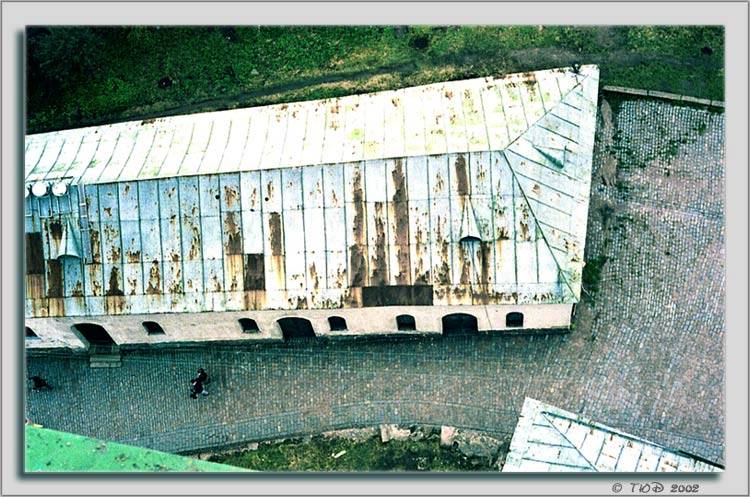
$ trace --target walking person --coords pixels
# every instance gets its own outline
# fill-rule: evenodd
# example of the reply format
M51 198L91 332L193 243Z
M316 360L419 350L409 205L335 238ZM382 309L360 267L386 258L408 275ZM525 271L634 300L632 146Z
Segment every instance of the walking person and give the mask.
M191 392L190 397L193 399L197 399L198 394L205 396L209 395L202 382L196 378L191 381Z
M208 377L207 373L204 368L199 368L197 371L197 375L196 379L200 381L202 384L206 385L211 382L210 381Z
M45 379L37 375L35 375L28 378L33 382L32 391L38 392L45 388L51 391L53 388Z

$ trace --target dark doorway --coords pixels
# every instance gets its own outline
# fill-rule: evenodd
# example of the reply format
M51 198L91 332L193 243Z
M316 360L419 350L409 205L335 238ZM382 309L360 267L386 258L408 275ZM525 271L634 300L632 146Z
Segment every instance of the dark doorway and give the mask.
M259 333L260 331L258 326L255 320L248 318L242 318L238 320L241 327L243 333Z
M331 331L343 331L347 330L347 325L345 319L341 317L337 316L330 316L328 320Z
M506 327L523 327L524 317L522 313L518 312L511 312L506 315Z
M278 322L282 332L284 340L297 339L301 338L306 339L311 338L315 338L315 334L310 321L304 318L288 317L279 319Z
M455 313L447 315L442 318L442 327L444 336L448 336L465 335L477 332L478 328L477 318L471 315L463 313Z
M82 336L89 344L91 349L100 347L105 348L115 345L115 342L106 330L97 324L89 323L80 323L73 326L73 330L78 332L78 335Z
M38 335L29 327L25 327L25 337L28 338L38 338Z
M166 333L163 329L158 323L151 321L146 321L142 323L142 325L149 335L163 335Z
M416 327L415 318L410 315L400 315L396 317L397 329L400 331L415 331Z

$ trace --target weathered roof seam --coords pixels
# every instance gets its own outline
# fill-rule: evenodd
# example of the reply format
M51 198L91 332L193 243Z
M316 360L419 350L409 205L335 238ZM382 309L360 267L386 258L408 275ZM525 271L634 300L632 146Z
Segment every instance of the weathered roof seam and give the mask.
M560 277L573 295L575 297L575 292L568 281L566 276L545 235L543 230L539 229L539 232L553 259L558 269ZM538 228L539 222L534 211L529 202L529 200L519 182L515 172L509 161L506 158L506 163L513 177L524 200L529 208L530 214ZM514 213L515 215L515 208Z

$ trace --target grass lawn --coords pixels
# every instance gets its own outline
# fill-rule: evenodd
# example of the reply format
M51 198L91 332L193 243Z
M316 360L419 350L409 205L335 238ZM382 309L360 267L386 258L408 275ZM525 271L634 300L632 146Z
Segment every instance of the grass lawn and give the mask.
M600 64L603 84L637 87L723 100L724 60L723 27L606 27L519 26L501 27L413 27L132 27L110 28L71 27L29 28L27 32L27 133L32 133L127 120L344 95L449 80L588 63Z
M261 471L337 471L344 472L377 471L497 471L489 461L477 461L473 464L457 450L441 447L439 443L439 437L431 437L420 440L392 440L384 444L377 438L360 441L314 437L309 441L289 441L271 444L261 444L257 450L236 452L231 454L215 455L208 460L223 464ZM334 458L343 451L346 452Z

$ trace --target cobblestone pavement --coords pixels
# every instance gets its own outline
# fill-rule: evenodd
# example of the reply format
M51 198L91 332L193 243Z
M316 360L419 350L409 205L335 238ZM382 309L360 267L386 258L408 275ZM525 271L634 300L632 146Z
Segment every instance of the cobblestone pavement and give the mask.
M650 100L618 101L606 94L600 110L586 260L601 269L599 285L589 285L591 295L578 306L575 329L569 334L501 336L497 334L464 337L297 343L284 345L210 346L200 349L170 349L125 353L121 369L89 369L86 357L54 356L28 358L29 373L44 376L56 389L28 395L27 417L48 427L168 451L183 451L343 427L390 423L446 424L498 433L511 433L526 395L639 436L719 462L724 461L724 327L723 114ZM190 400L187 381L203 365L212 377L208 397Z

